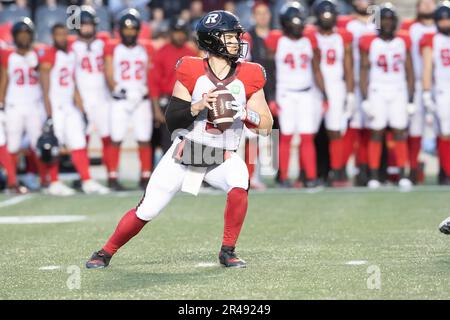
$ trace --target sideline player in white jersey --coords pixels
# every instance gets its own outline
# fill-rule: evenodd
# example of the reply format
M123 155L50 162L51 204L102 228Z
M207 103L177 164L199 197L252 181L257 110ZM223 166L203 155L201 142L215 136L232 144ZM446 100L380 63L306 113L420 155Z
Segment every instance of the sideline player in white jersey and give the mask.
M392 130L395 143L395 154L397 165L400 169L399 186L405 188L411 187L411 181L405 177L405 167L407 160L407 129L410 114L415 111L413 107L414 91L414 73L410 51L411 43L409 36L402 32L397 32L398 18L395 7L390 3L380 4L380 28L377 34L367 34L360 38L361 57L360 76L360 83L363 100L362 107L366 115L371 132L368 150L370 177L368 188L378 188L380 184L379 173L382 151L382 145L385 131L388 127Z
M80 97L75 85L74 75L75 69L75 56L68 43L68 31L64 24L57 24L52 27L53 46L46 48L44 55L40 57L39 72L47 116L52 119L54 131L60 145L65 145L70 151L72 162L80 176L81 180L81 187L82 191L88 194L96 193L101 194L107 193L108 189L102 186L95 181L91 179L89 168L89 160L86 145L85 124L83 118L84 111L82 105ZM48 194L65 196L74 194L74 190L69 188L58 180L51 183L48 188ZM58 171L58 162L52 164Z
M24 133L26 133L30 141L31 149L36 152L36 147L37 141L42 131L43 123L45 119L45 114L42 102L42 93L39 84L38 69L38 50L33 47L34 28L33 21L26 17L21 19L12 26L12 34L15 47L2 50L1 65L0 96L0 105L5 107L5 123L8 149L14 169L17 167L17 155L20 150ZM41 174L42 184L45 184L46 168L37 158L36 153L33 151L33 160L35 160Z
M354 84L353 75L352 34L344 29L336 29L337 9L335 2L331 0L319 0L313 6L317 29L313 31L317 41L321 54L321 69L324 79L325 87L329 101L329 107L324 116L329 142L330 165L331 169L328 178L328 183L332 186L342 186L346 184L346 164L344 161L342 134L347 130L347 120L354 110L355 105Z
M247 211L248 199L249 176L245 163L235 152L239 145L244 125L255 128L262 134L269 134L274 123L264 96L265 73L261 65L237 60L242 56L242 38L243 30L237 17L226 11L219 10L208 13L197 23L197 34L199 46L208 53L207 58L183 57L177 65L177 79L166 114L167 124L175 139L171 147L158 164L151 177L144 196L137 207L129 211L119 223L114 233L102 249L94 254L86 264L86 268L103 268L107 266L113 254L141 230L147 222L156 218L163 209L180 189L196 193L203 179L211 185L227 192L227 200L224 218L224 234L219 256L220 263L227 267L246 267L245 262L238 257L235 251L235 246ZM208 110L217 99L217 94L212 91L218 86L224 86L232 94L236 101L232 108L237 112L232 126L221 133L207 119ZM207 155L213 155L214 159L209 159Z
M411 116L409 126L408 148L409 158L409 166L410 170L409 177L414 184L418 183L418 179L423 176L423 172L420 172L419 161L419 155L421 148L422 135L424 134L425 122L425 112L422 101L422 73L423 67L420 46L420 42L424 35L428 33L432 33L436 31L433 15L436 8L436 0L418 0L416 4L417 18L403 21L400 29L408 31L411 39L411 53L415 74L415 94L414 103L416 106L416 112Z
M337 27L344 28L352 34L353 40L353 64L355 88L355 96L356 106L344 138L344 163L347 163L350 156L355 152L355 163L358 169L358 174L355 180L355 184L359 186L366 186L368 179L368 144L370 133L367 127L367 122L363 111L361 108L361 101L362 103L359 81L360 60L359 41L361 36L369 32L375 32L376 27L373 21L371 6L374 6L374 0L352 0L352 6L354 10L353 14L349 16L342 16L338 17Z
M111 164L111 173L118 177L120 146L125 137L128 128L131 123L136 141L137 139L141 169L139 186L145 190L151 174L152 154L150 143L153 127L153 113L148 91L148 76L152 76L149 72L152 62L153 48L150 42L138 41L141 23L139 13L134 9L129 9L121 14L118 24L121 42L111 41L107 46L105 52L105 73L108 85L112 93L113 99L111 113L111 138L112 142L110 158Z
M104 75L104 52L106 40L97 36L96 27L98 20L94 9L89 6L81 6L78 18L80 25L77 40L73 42L72 49L75 54L76 62L75 76L76 82L88 120L88 133L95 129L101 138L103 147L102 154L103 163L106 167L108 174L108 186L114 190L121 189L117 182L117 177L111 175L111 171L109 157L111 147L110 130L110 110L111 98Z
M323 97L323 104L326 110L328 100L320 67L321 58L316 39L312 33L304 33L306 17L304 8L297 2L288 2L281 8L280 17L283 33L273 30L266 39L266 45L274 54L276 70L276 98L279 109L278 114L281 132L280 137L279 163L280 171L280 186L289 188L291 185L288 179L288 173L291 142L294 134L300 134L301 140L299 154L300 167L304 170L306 178L303 186L312 188L318 186L316 158L316 151L314 141L318 128L317 116L320 108L313 90L316 85ZM295 185L301 185L298 180Z
M437 29L437 33L428 34L423 37L421 44L423 59L423 101L426 111L431 115L435 115L438 129L438 151L441 167L445 175L439 182L444 185L450 185L450 83L450 1L445 1L439 5L434 14L434 18Z

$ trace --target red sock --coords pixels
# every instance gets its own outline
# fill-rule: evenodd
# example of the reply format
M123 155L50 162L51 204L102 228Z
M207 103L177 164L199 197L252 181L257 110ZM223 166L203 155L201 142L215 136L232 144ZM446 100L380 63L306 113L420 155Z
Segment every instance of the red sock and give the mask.
M248 204L248 195L247 191L241 188L234 188L228 192L226 205L224 217L224 232L222 245L234 247L235 246L240 233L241 228L243 224L246 215Z
M255 166L257 154L257 146L255 142L256 141L248 140L250 141L246 141L245 150L245 160L248 170L250 179L253 177Z
M401 141L395 141L395 148L394 146L397 167L402 168L400 169L405 168L406 164L408 160L408 147L406 139Z
M340 138L336 139L331 139L329 144L330 162L331 169L336 170L342 169L341 168L345 165L342 161L343 157L343 140Z
M17 184L16 168L16 164L13 158L9 153L7 149L6 145L4 145L0 147L0 163L4 168L6 172L7 176L7 182L8 186L16 186Z
M370 130L366 129L362 129L361 131L360 129L360 134L358 137L358 144L356 157L356 161L357 165L364 165L368 164L369 160L368 157L368 149L370 137Z
M74 166L79 174L82 181L85 181L91 179L90 173L89 170L89 160L86 147L85 149L72 150L71 153L72 162Z
M440 164L444 172L447 176L450 176L450 141L440 138L438 140L438 149Z
M37 169L38 173L40 177L41 185L47 185L48 181L47 178L47 174L48 172L46 166L42 163L37 155L34 151L30 150L29 157L30 155L30 159L33 163Z
M152 152L151 147L150 145L147 145L143 146L139 146L139 155L141 166L141 176L146 178L150 177L150 175L152 168Z
M111 161L111 154L109 154L113 151L111 150L112 146L112 142L110 136L101 138L102 142L102 161L105 166L106 167L108 172L112 171L111 167L112 165L110 161Z
M300 134L301 140L299 154L300 152L300 162L305 172L307 180L317 179L316 151L314 140L314 134Z
M112 144L109 148L109 175L112 177L117 177L118 167L119 167L120 151L120 145Z
M58 181L59 169L59 163L57 162L49 165L45 165L45 166L50 178L50 182L52 183Z
M408 138L408 142L409 160L409 165L411 169L417 169L419 164L418 157L419 159L419 155L421 148L421 136L415 137L412 136Z
M283 181L287 179L288 177L289 162L290 158L290 153L291 141L293 136L292 135L288 135L280 134L279 158L280 180Z
M373 170L378 170L380 166L382 151L382 145L381 141L370 140L368 146L368 164L370 169Z
M116 253L118 249L128 242L132 238L144 227L147 222L138 218L136 215L136 209L132 209L125 214L118 224L113 234L109 239L103 248L103 250L112 255Z
M357 140L359 133L358 134L359 129L352 128L348 128L343 138L343 142L342 143L343 147L342 158L343 164L346 164L353 153L355 148L355 144Z

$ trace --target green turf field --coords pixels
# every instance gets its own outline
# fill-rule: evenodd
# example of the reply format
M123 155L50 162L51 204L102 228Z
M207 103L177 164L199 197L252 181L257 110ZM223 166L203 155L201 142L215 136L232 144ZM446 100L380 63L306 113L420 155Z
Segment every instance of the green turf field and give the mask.
M124 212L138 202L141 193L135 192L106 196L78 196L62 199L37 194L14 203L7 196L0 196L0 216L73 215L87 216L84 221L54 224L0 224L0 299L413 299L450 299L450 238L439 233L437 225L450 214L450 188L423 187L404 194L392 187L371 193L363 189L327 190L314 193L275 190L264 193L251 193L249 211L239 243L238 252L248 264L247 269L226 269L218 266L217 255L221 240L223 211L225 196L221 194L204 194L197 197L179 194L158 219L147 225L144 230L114 257L110 267L104 270L86 270L83 263L107 238Z

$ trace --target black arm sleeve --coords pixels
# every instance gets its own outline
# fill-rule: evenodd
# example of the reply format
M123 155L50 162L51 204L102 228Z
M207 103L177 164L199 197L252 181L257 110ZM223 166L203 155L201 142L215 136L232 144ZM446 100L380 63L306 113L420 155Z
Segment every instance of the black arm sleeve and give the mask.
M178 129L187 129L194 121L197 118L192 115L190 110L191 106L191 102L180 99L172 96L166 109L165 115L167 127L171 133Z

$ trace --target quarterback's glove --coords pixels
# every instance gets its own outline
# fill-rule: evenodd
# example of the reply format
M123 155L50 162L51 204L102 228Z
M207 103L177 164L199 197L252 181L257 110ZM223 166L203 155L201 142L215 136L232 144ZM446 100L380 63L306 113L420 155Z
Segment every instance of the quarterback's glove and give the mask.
M363 111L369 119L373 119L375 115L372 107L370 102L367 100L363 100L361 106Z
M126 89L121 87L121 86L116 85L112 93L112 97L117 100L122 100L127 98L127 93Z
M408 103L407 106L407 111L409 116L413 116L416 113L417 109L416 105L413 103Z
M231 109L237 112L233 118L236 119L241 119L242 122L249 128L257 128L259 125L261 120L260 117L259 113L241 106L235 101L234 102L233 100Z
M434 113L436 110L435 103L434 103L431 91L424 91L422 95L422 98L423 104L427 113Z
M234 116L233 115L233 119L239 119L244 120L245 116L245 108L242 107L238 102L234 101L232 101L231 104L231 110L235 111L236 112Z
M351 118L354 114L356 110L356 101L355 94L352 92L348 92L347 94L344 109L345 107L345 114L347 118Z

